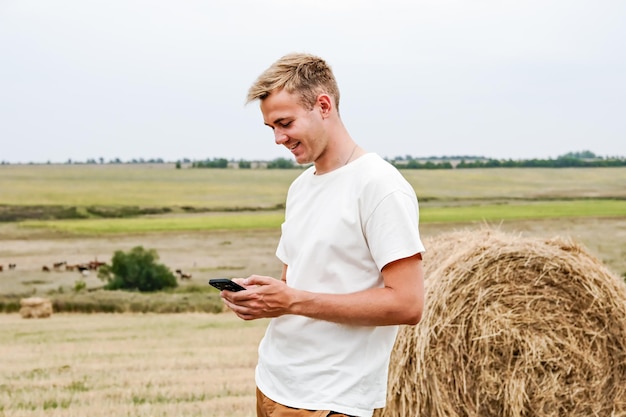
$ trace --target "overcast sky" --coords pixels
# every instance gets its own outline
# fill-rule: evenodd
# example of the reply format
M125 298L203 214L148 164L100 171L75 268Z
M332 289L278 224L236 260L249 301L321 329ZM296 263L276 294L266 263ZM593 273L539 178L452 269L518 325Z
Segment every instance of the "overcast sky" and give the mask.
M571 151L589 150L601 156L626 156L626 0L241 0L0 0L0 162L64 162L68 160L158 158L173 161L183 158L269 159L292 156L274 143L272 131L263 125L258 103L244 105L247 89L261 72L282 55L291 52L309 52L323 57L333 67L341 92L341 115L350 133L363 147L384 157L473 155L516 159L556 157Z

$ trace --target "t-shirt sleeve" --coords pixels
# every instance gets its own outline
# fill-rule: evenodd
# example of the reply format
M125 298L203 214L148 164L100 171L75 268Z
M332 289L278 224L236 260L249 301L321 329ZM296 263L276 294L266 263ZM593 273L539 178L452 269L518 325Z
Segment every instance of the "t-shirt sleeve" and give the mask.
M283 241L283 237L281 235L275 254L276 256L283 264L288 265L289 261L287 255L284 245Z
M365 227L366 236L372 256L380 271L388 263L414 255L425 251L419 232L419 211L417 200L414 195L399 190L391 193L383 198L376 206L366 222Z

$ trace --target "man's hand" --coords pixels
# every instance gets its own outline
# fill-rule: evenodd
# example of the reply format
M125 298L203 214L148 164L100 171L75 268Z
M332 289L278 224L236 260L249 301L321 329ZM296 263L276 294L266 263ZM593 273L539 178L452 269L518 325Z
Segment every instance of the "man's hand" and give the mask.
M246 288L246 291L233 292L227 291L222 291L221 296L227 307L234 311L237 316L245 320L276 317L287 314L295 296L295 290L287 286L284 281L278 280L274 278L265 276L253 275L245 279L240 278L232 280Z

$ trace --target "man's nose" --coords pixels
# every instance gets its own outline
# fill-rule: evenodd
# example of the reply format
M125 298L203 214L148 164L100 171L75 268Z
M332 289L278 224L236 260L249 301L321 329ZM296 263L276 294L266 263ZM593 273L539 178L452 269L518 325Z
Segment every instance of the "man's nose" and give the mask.
M275 129L274 131L275 139L275 143L279 145L283 144L288 140L288 136L283 132L279 129Z

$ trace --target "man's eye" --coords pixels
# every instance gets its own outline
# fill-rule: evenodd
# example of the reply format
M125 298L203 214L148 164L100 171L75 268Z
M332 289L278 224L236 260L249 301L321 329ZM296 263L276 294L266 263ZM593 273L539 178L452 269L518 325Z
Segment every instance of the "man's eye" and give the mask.
M291 125L292 121L290 121L286 123L281 123L280 126L284 128L289 127Z

